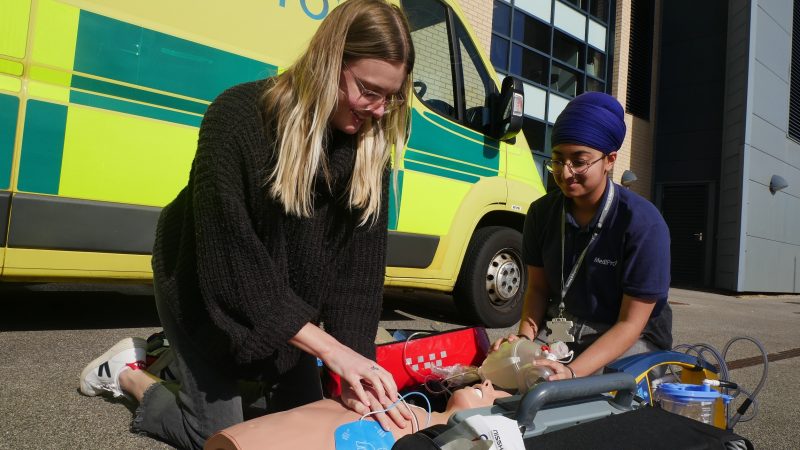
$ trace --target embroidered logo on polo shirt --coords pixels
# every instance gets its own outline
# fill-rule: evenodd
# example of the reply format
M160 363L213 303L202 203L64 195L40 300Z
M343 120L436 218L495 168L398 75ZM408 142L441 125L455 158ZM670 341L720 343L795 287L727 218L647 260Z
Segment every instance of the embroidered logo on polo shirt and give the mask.
M617 260L605 259L600 259L599 257L595 257L593 261L595 263L606 266L614 267L616 266L618 262Z

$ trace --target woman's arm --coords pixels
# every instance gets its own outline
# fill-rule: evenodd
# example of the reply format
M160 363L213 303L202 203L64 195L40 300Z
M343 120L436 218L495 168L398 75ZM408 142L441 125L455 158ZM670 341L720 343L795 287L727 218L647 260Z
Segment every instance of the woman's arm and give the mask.
M549 293L549 287L546 279L544 267L527 266L528 283L525 296L522 316L518 332L521 335L527 336L531 340L535 339L546 316L546 312Z
M544 270L542 267L527 265L527 271L528 281L524 301L521 320L519 325L518 334L512 334L506 337L496 340L492 345L490 351L496 351L504 341L512 342L522 337L526 337L531 340L535 339L546 316L547 305L549 293L549 289Z
M620 356L638 340L657 302L624 295L617 322L582 353L568 367L560 363L547 360L537 360L535 364L550 367L555 373L549 380L567 379L572 378L573 374L578 377L592 374Z

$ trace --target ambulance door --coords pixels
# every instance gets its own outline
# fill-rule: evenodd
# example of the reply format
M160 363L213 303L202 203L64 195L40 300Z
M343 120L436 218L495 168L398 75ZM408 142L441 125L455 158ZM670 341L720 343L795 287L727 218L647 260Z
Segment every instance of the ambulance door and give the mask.
M464 236L454 243L449 241L454 218L471 190L483 179L496 178L501 169L499 141L488 139L483 133L488 127L489 105L496 92L494 81L485 70L479 71L473 60L480 60L465 28L453 11L445 3L434 0L402 0L402 6L409 19L416 55L414 71L414 93L410 139L398 168L399 188L396 192L390 226L389 267L426 269L422 272L404 271L404 275L422 278L435 278L452 280L457 272L460 256L455 254L463 250ZM505 185L498 182L497 201L505 202ZM398 276L398 270L389 274Z

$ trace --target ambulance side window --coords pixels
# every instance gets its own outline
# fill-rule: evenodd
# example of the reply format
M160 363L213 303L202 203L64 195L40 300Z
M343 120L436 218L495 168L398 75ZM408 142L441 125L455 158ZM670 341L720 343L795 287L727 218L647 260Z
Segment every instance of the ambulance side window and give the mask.
M486 69L474 44L470 38L466 29L456 17L454 18L459 55L463 72L463 89L462 94L465 106L464 125L482 133L489 132L490 112L490 100L496 91L495 84Z
M414 81L414 90L417 98L429 108L453 120L458 120L451 49L449 36L450 32L447 17L447 8L441 3L434 0L403 0L402 4L409 21L416 54L415 66L413 71Z

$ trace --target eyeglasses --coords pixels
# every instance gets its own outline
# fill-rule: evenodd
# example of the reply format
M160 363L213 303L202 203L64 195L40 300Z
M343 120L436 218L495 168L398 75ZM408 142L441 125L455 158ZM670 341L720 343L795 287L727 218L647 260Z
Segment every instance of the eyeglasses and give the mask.
M562 173L565 166L569 168L572 173L576 175L582 175L586 173L593 164L606 158L607 154L596 160L592 161L578 160L565 162L557 160L550 160L545 163L545 168L550 172L556 174Z
M384 115L399 108L404 104L405 100L402 96L395 94L385 96L366 88L363 83L352 71L346 63L343 64L345 68L351 75L356 82L360 95L357 101L363 99L371 106L362 109L366 111L371 111L377 108L374 105L381 102L384 109Z

